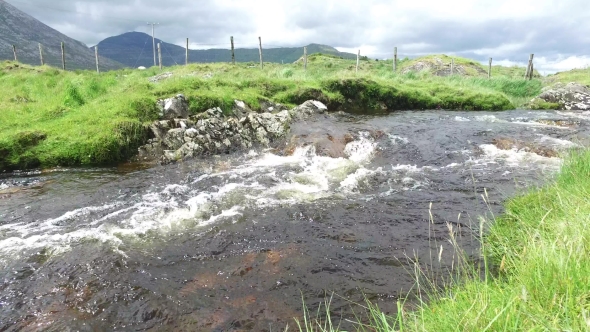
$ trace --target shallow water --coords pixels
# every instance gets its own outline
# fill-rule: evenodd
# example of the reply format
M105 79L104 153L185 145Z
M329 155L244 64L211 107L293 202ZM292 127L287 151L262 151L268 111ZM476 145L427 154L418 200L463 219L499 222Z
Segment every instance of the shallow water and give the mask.
M413 262L418 260L433 273L444 275L454 264L447 223L468 252L477 249L472 232L477 232L479 217L502 213L501 202L526 187L541 183L557 171L562 161L523 151L501 150L492 144L493 138L510 138L559 151L588 143L590 113L508 111L491 113L479 112L422 111L377 116L323 115L293 126L292 135L276 149L258 150L151 168L135 165L101 169L61 169L5 175L0 180L0 330L12 331L183 330L280 330L302 315L302 296L312 309L333 292L339 295L333 299L332 312L350 318L350 301L361 301L365 295L386 311L394 313L396 299L414 291Z

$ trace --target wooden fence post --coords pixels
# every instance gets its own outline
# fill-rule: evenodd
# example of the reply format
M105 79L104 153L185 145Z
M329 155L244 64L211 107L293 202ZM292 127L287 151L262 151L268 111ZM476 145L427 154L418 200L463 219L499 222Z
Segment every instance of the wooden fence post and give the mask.
M490 56L489 60L488 75L488 79L491 79L492 63L493 60Z
M360 62L360 50L358 50L357 56L356 69L356 73L358 73Z
M96 69L98 74L100 73L99 66L98 48L98 47L96 44L95 49L95 55L96 65Z
M231 47L231 52L232 64L235 65L235 54L234 41L234 37L232 36L230 37Z
M65 46L64 42L61 42L62 61L62 69L65 70L66 70L66 66L65 53Z
M305 45L304 50L304 70L307 70L307 48Z
M45 65L44 64L43 49L41 43L39 43L39 48L40 58L41 66Z
M17 57L16 46L14 45L12 45L14 56L14 61L16 62L18 61Z
M393 71L396 72L397 72L398 53L397 48L398 47L394 47L394 52L393 67Z
M158 51L159 67L160 70L162 70L162 64L161 47L161 43L158 43L158 47L157 45Z
M530 67L529 80L532 80L533 79L534 69L534 64L532 61Z
M260 64L262 70L264 68L263 61L263 55L262 50L261 37L259 37L259 48Z
M527 68L525 75L525 79L528 79L529 75L530 75L532 62L533 62L534 54L530 54L529 60Z
M189 38L187 38L186 41L186 50L185 61L185 65L188 65L189 61Z
M452 57L451 62L450 75L452 76L454 73L454 60Z

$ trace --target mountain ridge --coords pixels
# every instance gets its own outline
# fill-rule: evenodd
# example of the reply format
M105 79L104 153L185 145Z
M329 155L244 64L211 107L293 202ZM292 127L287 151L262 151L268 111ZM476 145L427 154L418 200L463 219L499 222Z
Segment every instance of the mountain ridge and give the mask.
M103 40L97 44L99 51L101 55L131 67L136 67L140 66L149 67L154 64L152 46L152 36L146 33L133 31L110 37ZM211 63L216 62L231 62L231 53L229 48L216 48L204 50L189 49L189 62ZM263 54L264 62L289 63L297 61L303 54L303 47L285 47L281 48L263 48ZM168 66L185 63L185 48L156 38L156 43L161 43L162 61L163 66ZM338 56L348 59L356 59L356 54L341 52L331 46L318 44L308 44L308 54L321 53ZM235 48L236 62L259 62L258 48Z
M4 0L0 0L0 60L14 60L12 45L16 45L18 62L34 65L40 65L39 43L43 45L44 60L45 64L61 68L61 42L65 43L66 69L96 69L94 52L88 49L87 45L63 34L13 6ZM110 59L101 57L100 61L102 70L118 69L124 66Z

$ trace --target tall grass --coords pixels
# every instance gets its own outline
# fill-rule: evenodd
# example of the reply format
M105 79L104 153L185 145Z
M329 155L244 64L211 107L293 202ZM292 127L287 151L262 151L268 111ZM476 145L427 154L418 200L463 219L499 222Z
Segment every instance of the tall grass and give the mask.
M98 74L91 71L66 72L45 66L33 67L6 61L0 64L0 153L0 170L61 165L89 165L112 164L129 158L146 139L145 125L156 119L155 100L183 93L188 98L191 112L196 113L218 106L228 113L236 99L243 100L254 109L260 109L260 101L269 100L293 106L309 99L317 99L327 104L330 109L361 110L365 112L382 111L383 106L390 110L429 109L503 110L513 108L515 98L537 93L540 83L499 77L489 81L476 78L437 77L425 72L402 74L393 73L390 64L383 61L362 61L360 71L356 73L354 61L322 56L311 57L307 72L300 63L286 65L268 64L264 70L244 64L233 65L224 63L182 66L165 68L173 73L172 77L154 83L147 79L162 73L156 67L141 71L127 69ZM18 144L17 136L28 132L42 132L44 138L27 145Z
M487 227L482 219L479 226L482 243L482 266L469 263L464 254L460 254L462 263L453 276L443 287L424 281L430 279L419 269L415 270L417 286L429 292L429 301L422 301L417 309L409 311L403 303L398 305L399 309L396 317L388 317L369 304L368 318L371 323L358 330L370 331L590 331L590 226L590 150L574 152L567 158L561 171L550 184L507 201L504 215L490 221ZM455 247L461 252L458 244L454 242ZM454 232L449 225L450 235ZM456 239L451 235L451 242Z

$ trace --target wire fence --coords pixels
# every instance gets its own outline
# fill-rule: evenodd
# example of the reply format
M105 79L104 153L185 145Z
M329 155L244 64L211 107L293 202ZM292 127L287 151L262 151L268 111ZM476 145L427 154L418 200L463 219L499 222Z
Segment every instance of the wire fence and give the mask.
M359 71L359 60L368 59L360 50L355 54L343 52L320 45L312 44L306 47L292 47L273 44L236 43L233 39L225 43L207 44L196 44L187 39L185 47L163 42L143 33L136 33L135 38L130 38L127 43L123 43L119 40L108 39L102 42L97 46L90 48L83 44L78 42L55 44L46 44L31 42L20 45L12 45L0 41L0 59L7 59L35 65L45 65L70 70L91 70L104 71L128 67L133 68L157 66L162 67L195 63L243 62L250 63L263 67L265 63L293 63L305 57L304 63L307 69L307 63L306 56L315 53L325 53L339 56L344 59L357 60L355 70ZM398 54L396 47L391 53L371 53L372 58L379 58L392 60L392 70L397 71L398 59L408 58L407 54ZM455 65L452 57L447 69L441 71L445 76L459 73L460 67ZM534 70L533 53L529 59L524 79L532 79ZM487 73L491 79L492 61L490 57Z
M128 67L132 68L158 66L165 67L190 63L206 63L231 62L260 64L260 43L242 43L234 41L232 51L232 44L229 39L223 43L192 43L188 40L188 53L186 47L164 42L142 33L127 44L123 44L119 41L110 42L106 40L100 43L97 51L94 46L89 48L81 43L65 43L62 51L62 44L29 42L14 45L0 40L0 60L13 60L32 65L45 65L68 70L98 70L103 71ZM262 62L267 63L279 63L286 64L295 62L304 56L304 47L296 47L273 44L262 44ZM313 44L308 46L308 55L316 53L324 53L339 56L345 59L355 60L358 54L343 52ZM382 60L386 54L374 54ZM408 56L400 53L399 58ZM393 59L393 51L388 58ZM361 57L366 58L361 52Z

